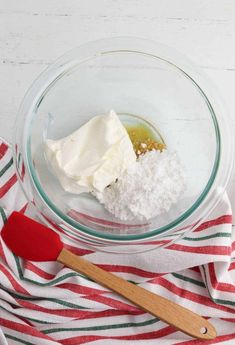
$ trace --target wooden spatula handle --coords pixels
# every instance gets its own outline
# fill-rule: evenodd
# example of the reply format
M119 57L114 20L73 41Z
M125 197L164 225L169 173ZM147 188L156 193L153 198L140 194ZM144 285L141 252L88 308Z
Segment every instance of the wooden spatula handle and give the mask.
M103 270L97 266L87 261L65 249L63 249L60 254L57 260L67 266L87 276L96 282L106 287L124 297L139 307L160 319L168 324L173 326L179 330L193 337L201 339L212 339L216 337L216 330L207 320L187 309L179 305L140 287L128 282L121 278L113 274Z

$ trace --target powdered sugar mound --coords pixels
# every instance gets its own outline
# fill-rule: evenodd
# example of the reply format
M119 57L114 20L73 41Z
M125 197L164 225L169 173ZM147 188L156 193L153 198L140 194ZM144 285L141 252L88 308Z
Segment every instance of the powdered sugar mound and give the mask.
M125 172L119 177L117 182L106 188L103 194L97 197L104 205L107 210L122 220L130 221L131 220L147 220L169 210L172 205L177 202L186 188L184 171L179 158L176 152L169 152L165 150L162 152L154 150L140 156L138 160Z

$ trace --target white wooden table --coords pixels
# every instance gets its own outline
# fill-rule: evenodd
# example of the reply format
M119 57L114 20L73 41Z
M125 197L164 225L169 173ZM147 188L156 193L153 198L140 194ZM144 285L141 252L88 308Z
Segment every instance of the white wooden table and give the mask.
M192 59L195 63L203 68L217 86L226 103L235 125L235 0L229 0L39 0L0 0L0 135L11 141L17 110L24 94L31 83L43 69L56 58L65 52L87 41L109 36L131 35L152 39L174 47ZM235 172L229 192L235 212Z

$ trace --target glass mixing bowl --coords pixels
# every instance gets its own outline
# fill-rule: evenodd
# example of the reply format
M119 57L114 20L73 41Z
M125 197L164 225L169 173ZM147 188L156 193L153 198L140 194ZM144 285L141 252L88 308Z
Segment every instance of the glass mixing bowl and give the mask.
M141 39L127 38L109 38L89 43L71 51L58 60L42 73L28 91L19 110L15 140L15 163L19 180L29 202L33 204L41 220L68 236L96 249L114 252L132 252L148 250L164 245L168 245L191 231L203 221L217 204L225 190L232 169L233 139L228 118L223 105L203 74L189 61L174 50L160 44ZM154 129L160 140L166 143L168 149L177 151L185 170L187 189L182 197L170 210L144 222L123 222L113 216L92 196L88 194L75 195L64 191L48 166L44 154L44 142L47 138L59 139L68 135L94 116L107 113L113 108L123 121L142 122Z

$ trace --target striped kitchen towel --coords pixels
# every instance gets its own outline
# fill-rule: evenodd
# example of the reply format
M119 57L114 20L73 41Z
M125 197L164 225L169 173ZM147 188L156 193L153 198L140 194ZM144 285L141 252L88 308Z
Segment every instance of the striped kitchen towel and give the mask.
M75 253L82 255L106 270L112 272L149 290L176 302L209 319L217 329L218 337L211 341L201 341L193 339L136 307L129 302L83 276L55 262L41 263L25 261L14 255L0 238L0 345L11 344L40 345L119 344L174 344L181 345L220 344L235 345L235 235L232 229L232 217L229 202L226 195L208 220L199 226L194 232L167 248L134 255L116 255L97 252L75 245L68 237L64 241L66 246ZM11 150L6 142L0 140L0 229L14 209L23 212L27 211L27 204L16 178Z

